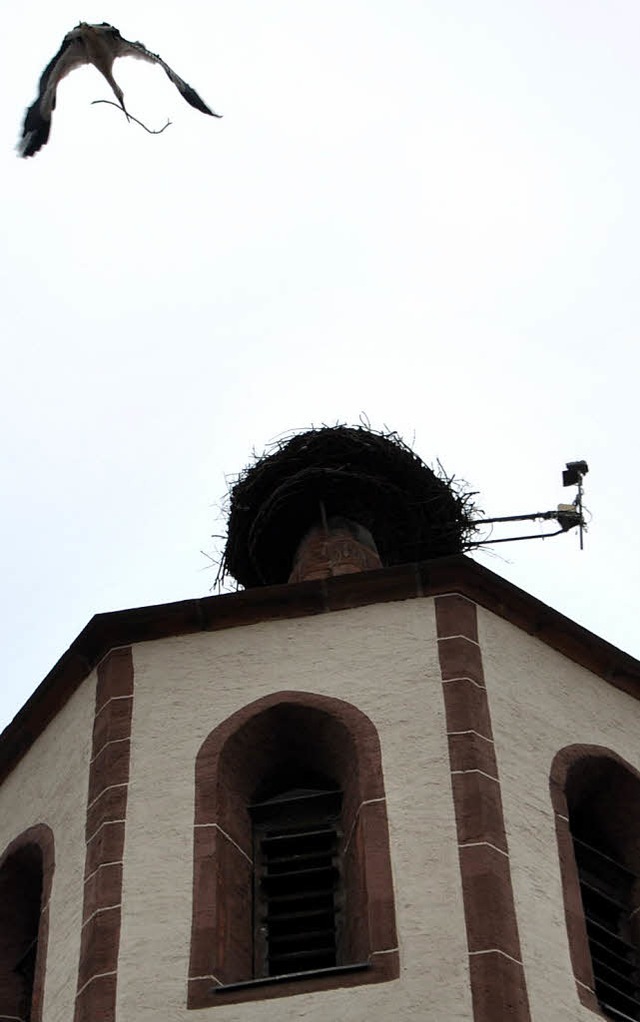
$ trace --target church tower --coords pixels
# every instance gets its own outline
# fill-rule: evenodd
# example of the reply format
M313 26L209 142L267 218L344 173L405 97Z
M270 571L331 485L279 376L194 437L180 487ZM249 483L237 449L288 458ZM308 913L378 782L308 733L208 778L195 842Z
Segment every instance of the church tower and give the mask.
M299 434L241 474L231 494L223 572L243 586L238 592L94 616L0 737L0 1022L343 1022L587 1022L591 1019L640 1020L640 663L464 555L474 518L467 499L435 475L396 438L339 426Z

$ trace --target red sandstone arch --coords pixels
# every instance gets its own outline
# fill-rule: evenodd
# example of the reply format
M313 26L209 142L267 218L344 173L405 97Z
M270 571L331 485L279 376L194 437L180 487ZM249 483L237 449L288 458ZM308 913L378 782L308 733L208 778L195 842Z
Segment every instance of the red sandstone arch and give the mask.
M270 695L245 706L214 729L204 741L197 756L195 786L193 913L188 1006L193 1008L365 982L374 982L396 978L399 970L386 809L379 739L373 722L355 706L336 698L304 692L286 691ZM252 980L251 894L252 890L251 823L247 808L266 774L275 770L291 760L335 779L344 793L342 820L344 877L348 904L344 964L369 962L367 969L264 986L214 993L213 988Z

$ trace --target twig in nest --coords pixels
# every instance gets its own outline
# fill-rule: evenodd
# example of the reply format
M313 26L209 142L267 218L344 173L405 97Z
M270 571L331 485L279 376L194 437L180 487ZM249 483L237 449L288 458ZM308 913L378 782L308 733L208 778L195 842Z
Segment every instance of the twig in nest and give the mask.
M123 110L123 109L119 104L106 100L98 100L92 101L92 105L103 103L114 106L117 109L124 113L131 120L132 120L139 125L146 131L151 134L161 134L172 122L168 119L166 124L162 128L157 130L149 129L146 125L129 113Z

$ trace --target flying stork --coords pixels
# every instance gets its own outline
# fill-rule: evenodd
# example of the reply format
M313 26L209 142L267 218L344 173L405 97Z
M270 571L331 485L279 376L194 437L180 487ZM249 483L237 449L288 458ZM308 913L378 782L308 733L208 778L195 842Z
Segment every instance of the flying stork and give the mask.
M125 114L129 116L124 104L123 93L113 77L112 69L115 58L130 56L160 65L188 103L205 114L220 117L207 106L193 88L180 78L158 55L151 52L139 41L132 42L123 38L117 28L107 23L91 24L81 22L65 36L59 50L46 67L40 79L38 97L26 112L21 139L18 145L20 156L27 157L35 155L48 141L51 124L51 116L56 104L56 92L59 82L74 69L85 64L93 64L108 82Z

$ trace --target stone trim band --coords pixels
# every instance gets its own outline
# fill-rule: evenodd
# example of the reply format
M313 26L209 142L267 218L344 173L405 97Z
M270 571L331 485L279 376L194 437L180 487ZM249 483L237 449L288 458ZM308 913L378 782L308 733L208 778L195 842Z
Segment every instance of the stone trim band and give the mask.
M439 657L447 726L452 786L469 956L470 981L475 1022L491 1022L508 1018L513 1022L531 1022L516 916L499 778L478 636L476 605L461 594L436 596L435 605Z
M130 763L130 749L134 675L131 648L115 649L100 663L98 671L85 829L86 848L82 932L74 1022L115 1022L116 1006L117 966L120 938L124 842Z

